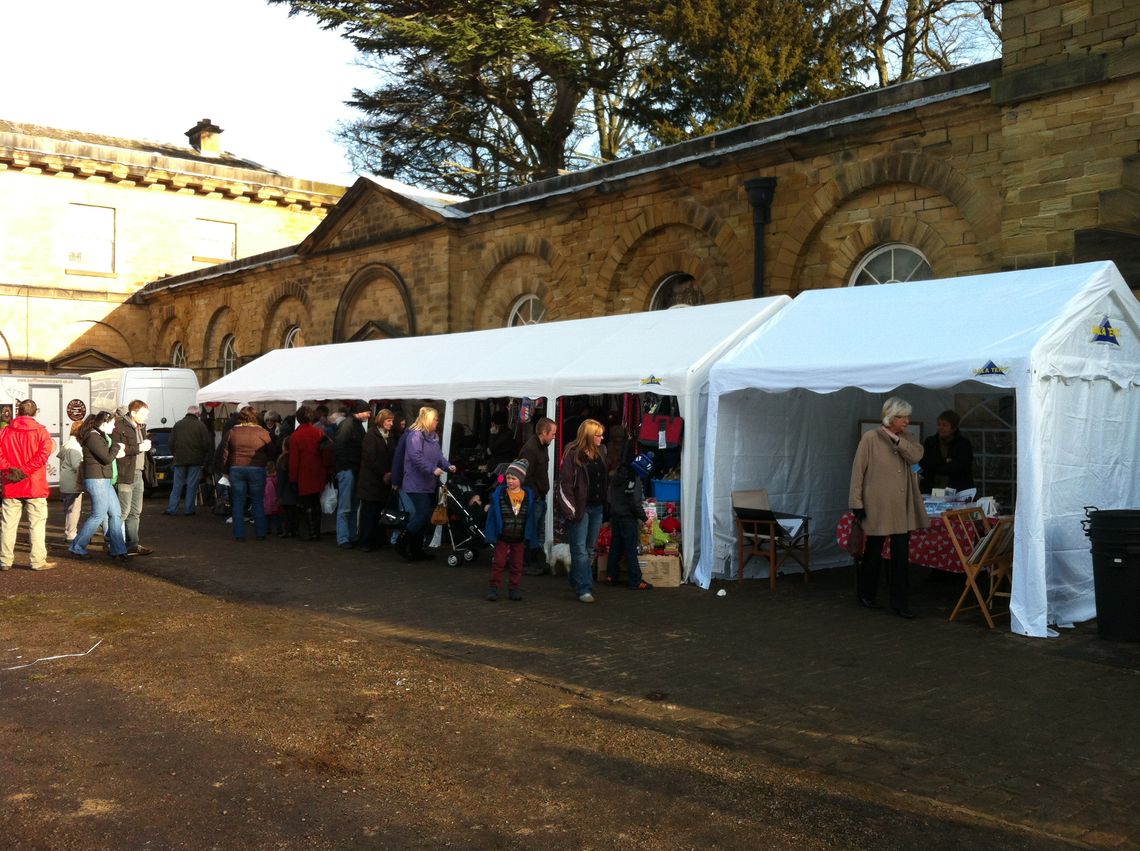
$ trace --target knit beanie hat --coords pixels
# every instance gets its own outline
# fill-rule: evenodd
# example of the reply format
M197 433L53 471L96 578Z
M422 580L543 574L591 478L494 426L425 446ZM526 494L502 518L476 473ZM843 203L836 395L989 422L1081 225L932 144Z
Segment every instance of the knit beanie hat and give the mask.
M520 483L525 482L529 466L528 462L524 459L516 459L507 466L504 476L509 475L515 476L519 479Z

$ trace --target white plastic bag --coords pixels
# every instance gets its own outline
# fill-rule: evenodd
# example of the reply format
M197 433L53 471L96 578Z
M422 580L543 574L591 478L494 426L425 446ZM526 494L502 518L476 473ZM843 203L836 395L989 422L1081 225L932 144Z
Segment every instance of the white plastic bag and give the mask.
M337 505L337 491L335 487L332 483L327 483L320 496L320 503L323 514L332 515L336 513Z

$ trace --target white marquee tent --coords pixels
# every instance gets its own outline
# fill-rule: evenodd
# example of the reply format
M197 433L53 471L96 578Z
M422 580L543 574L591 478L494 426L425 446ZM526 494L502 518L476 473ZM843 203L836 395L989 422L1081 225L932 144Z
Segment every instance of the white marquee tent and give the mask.
M470 332L274 350L198 391L198 402L243 402L320 399L429 398L446 402L445 421L451 422L456 401L503 396L540 398L591 394L650 393L676 396L687 427L681 462L682 556L686 567L696 563L701 465L708 372L713 363L736 342L792 302L786 295L745 301ZM450 429L443 429L444 450L449 449Z
M841 555L835 543L836 522L847 506L850 465L859 436L859 418L876 419L887 395L900 394L915 406L915 419L926 421L928 435L940 410L951 407L955 394L1014 396L1016 417L1016 503L1012 630L1023 635L1046 636L1050 624L1062 625L1095 617L1090 548L1080 523L1085 505L1112 508L1140 506L1140 306L1113 264L1104 262L915 283L808 291L715 363L710 373L702 521L704 545L694 580L707 588L712 576L730 567L734 554L730 493L735 489L767 487L774 508L812 515L813 562Z

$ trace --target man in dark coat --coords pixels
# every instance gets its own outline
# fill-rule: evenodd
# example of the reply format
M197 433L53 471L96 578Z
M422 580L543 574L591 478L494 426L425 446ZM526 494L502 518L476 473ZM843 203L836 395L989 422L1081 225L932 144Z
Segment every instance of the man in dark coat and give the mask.
M167 508L163 513L167 515L177 515L179 502L185 489L184 514L191 515L196 512L196 498L202 469L210 463L214 449L213 436L200 418L200 408L196 405L191 405L182 419L173 426L170 439L170 446L173 457L173 484Z
M153 552L151 548L141 545L139 539L139 533L144 493L144 467L152 444L147 435L146 425L149 415L149 408L143 400L133 400L127 407L126 412L117 418L112 436L113 441L123 447L126 454L117 464L118 478L115 487L119 498L127 546L129 555L147 555Z
M367 422L371 416L370 406L365 401L357 400L350 407L345 417L339 424L333 441L335 462L337 490L336 532L338 546L347 549L355 547L357 542L357 514L359 507L359 498L357 486Z
M529 549L526 558L528 565L526 571L528 575L540 575L550 570L545 558L545 550L542 545L545 535L545 522L550 484L549 477L549 466L550 446L556 438L557 426L553 420L543 417L535 422L535 432L520 450L519 457L527 461L528 465L527 483L535 494L534 509L536 513L535 519L539 546Z

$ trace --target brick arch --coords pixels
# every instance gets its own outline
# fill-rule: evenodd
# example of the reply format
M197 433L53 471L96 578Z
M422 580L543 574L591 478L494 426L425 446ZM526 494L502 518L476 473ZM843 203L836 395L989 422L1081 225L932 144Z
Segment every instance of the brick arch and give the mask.
M108 332L120 342L126 357L117 358L127 364L136 364L132 346L124 333L114 326L104 321L95 319L79 319L74 322L75 329L85 327L87 332L94 331ZM97 341L92 341L95 347L107 354L105 345L99 345ZM85 331L75 335L74 339L78 340L83 337Z
M310 306L307 293L303 299L287 285L278 289L270 299L261 336L261 351L265 352L281 347L284 341L284 331L292 325L299 325L303 333L306 328L311 328L312 323Z
M402 277L395 268L383 263L371 263L355 272L342 292L334 318L331 342L341 342L358 329L346 329L348 316L356 301L370 285L379 280L383 280L391 283L402 302L405 324L405 328L392 328L394 336L404 332L410 336L416 336L416 323L415 310L410 291Z
M521 295L532 293L542 298L547 307L549 316L551 294L562 288L555 285L568 281L568 269L564 259L545 238L529 234L516 236L498 242L484 255L474 274L475 288L474 310L471 327L478 329L501 326L503 321L493 321L496 316L505 319L511 305ZM516 284L507 288L493 288L497 275L513 261L527 257L534 257L543 262L550 271L549 281L534 281L533 286L523 287Z
M308 289L296 281L287 281L282 284L269 296L267 303L273 308L281 302L288 298L296 298L306 309L311 311L311 301Z
M716 251L708 233L686 224L670 223L645 233L629 247L614 270L604 295L607 311L613 313L647 310L654 291L663 278L672 273L688 273L701 284L710 303L739 297L731 280L730 261L722 254ZM695 250L668 251L656 254L645 254L644 246L656 238L676 229L696 233L693 241ZM709 241L704 245L698 245L702 238Z
M173 308L167 308L157 319L156 323L158 330L154 337L156 341L156 348L153 353L152 361L156 363L167 364L175 342L181 342L187 354L187 362L190 362L190 347L186 328L180 320Z
M202 365L204 369L213 370L220 368L221 344L225 337L232 334L238 341L238 354L242 354L242 344L235 321L237 314L226 303L216 309L210 317L207 323L204 338Z
M844 203L865 190L891 183L913 184L937 191L953 203L979 239L979 243L1000 240L1000 200L982 192L965 176L944 161L916 152L894 152L865 161L849 163L840 169L833 178L823 183L789 220L790 226L780 246L780 255L795 259L774 262L768 272L773 280L784 279L789 281L793 291L806 248L825 225L832 214Z
M942 277L948 263L946 242L936 228L913 218L895 218L865 223L850 234L839 244L839 254L829 265L827 274L830 279L846 284L852 270L858 261L869 251L886 243L902 243L918 249L927 259L937 277Z
M623 296L616 292L611 293L610 311L619 313L649 310L654 292L665 278L674 274L688 274L698 282L713 282L713 293L706 292L708 302L725 300L722 286L716 285L715 271L705 259L683 252L672 252L654 257L640 273L634 287Z
M620 272L629 266L639 246L658 233L671 226L684 226L703 233L719 251L724 269L751 269L751 260L732 230L708 208L692 201L671 201L647 208L627 225L619 229L617 236L598 273L608 305L616 305L620 297L618 290ZM729 282L715 281L717 289L728 288L725 298L736 297ZM681 268L672 268L663 273L688 270ZM637 289L653 285L642 282ZM642 301L647 303L649 295L642 295ZM706 275L712 269L704 269Z

